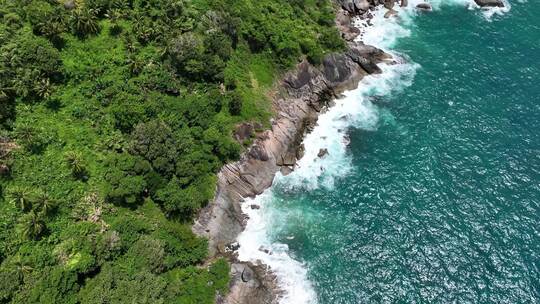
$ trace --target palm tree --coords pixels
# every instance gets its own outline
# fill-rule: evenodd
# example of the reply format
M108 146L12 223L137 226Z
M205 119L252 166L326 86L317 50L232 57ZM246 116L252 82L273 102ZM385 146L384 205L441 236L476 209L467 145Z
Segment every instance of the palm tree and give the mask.
M80 153L74 151L70 151L65 154L65 157L66 161L72 172L73 176L80 178L81 177L86 173L86 170L82 156Z
M27 124L23 124L19 126L18 126L16 130L15 129L16 136L21 144L27 148L31 146L36 136L36 129L31 126Z
M45 229L45 224L42 219L41 216L33 211L31 211L23 216L22 216L17 227L19 232L23 238L35 240L42 234Z
M56 200L52 199L46 192L42 192L38 194L38 195L35 202L40 211L43 215L48 215L57 205L57 204Z
M14 259L12 263L14 272L15 271L16 276L19 281L23 279L25 275L29 274L33 269L33 268L26 263L21 257L20 255L17 255Z
M83 37L85 36L99 33L99 26L96 9L91 9L83 7L78 8L73 11L71 17L71 25L74 32L78 35Z
M10 191L9 192L9 196L11 200L21 211L25 212L31 209L32 208L32 204L31 193L27 188L21 187L16 187Z

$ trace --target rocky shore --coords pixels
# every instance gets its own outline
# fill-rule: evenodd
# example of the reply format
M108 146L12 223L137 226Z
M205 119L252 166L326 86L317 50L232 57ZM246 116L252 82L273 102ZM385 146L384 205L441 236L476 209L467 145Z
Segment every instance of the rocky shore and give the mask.
M298 64L295 69L284 76L273 95L273 109L275 113L270 130L254 134L256 127L250 124L240 125L236 136L240 139L254 135L256 139L250 148L244 153L239 161L225 165L218 174L218 182L215 199L201 212L193 227L194 232L209 239L210 257L223 256L228 258L231 263L231 286L229 294L224 297L219 296L216 303L239 304L265 304L278 303L280 294L275 275L264 265L238 261L235 251L239 248L235 238L243 231L248 219L242 211L241 206L245 199L258 195L271 186L275 175L279 171L286 175L292 171L297 160L303 156L302 140L304 136L316 123L318 115L337 97L346 90L356 88L359 82L364 76L381 72L377 64L386 61L391 61L392 57L381 50L354 40L362 33L352 25L353 18L358 16L369 21L373 9L380 5L386 7L388 18L398 13L394 9L395 5L408 6L407 0L336 0L337 14L336 23L348 45L346 52L327 55L320 66L313 66L305 60ZM498 0L475 0L489 2ZM417 9L426 9L431 7L424 6Z

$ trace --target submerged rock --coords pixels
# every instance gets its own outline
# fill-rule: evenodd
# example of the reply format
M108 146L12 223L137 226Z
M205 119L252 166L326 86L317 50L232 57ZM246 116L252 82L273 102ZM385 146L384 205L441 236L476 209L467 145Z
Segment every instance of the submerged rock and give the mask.
M265 247L264 246L260 246L258 249L258 250L267 254L271 254L271 251Z
M432 11L432 6L428 3L421 3L416 6L416 9L424 11Z
M240 244L238 242L234 242L227 245L227 250L232 251L236 251L240 248Z
M317 155L319 158L323 158L325 156L329 154L328 149L324 148L325 149L320 149Z
M389 10L389 11L385 13L384 18L388 18L392 17L397 16L398 12L392 9Z
M293 171L293 167L289 166L282 166L280 170L280 171L283 176L286 176L292 173Z
M475 3L481 7L503 7L505 6L503 1L501 0L475 0Z

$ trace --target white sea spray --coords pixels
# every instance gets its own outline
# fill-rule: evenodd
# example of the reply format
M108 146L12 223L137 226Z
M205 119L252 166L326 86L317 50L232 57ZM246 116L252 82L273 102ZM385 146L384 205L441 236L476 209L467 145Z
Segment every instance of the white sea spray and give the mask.
M291 256L287 245L273 240L271 232L287 225L287 212L298 212L298 210L277 210L272 203L276 189L288 189L296 191L311 190L322 187L331 189L337 179L350 174L351 160L347 150L348 139L346 134L351 127L375 131L380 123L380 110L372 102L372 98L383 98L410 85L419 66L404 59L402 55L392 50L398 39L409 36L414 25L414 21L421 13L414 8L417 4L426 1L411 0L408 8L395 7L400 17L394 18L384 18L385 9L377 9L369 27L365 21L357 20L356 24L362 32L361 38L364 43L378 47L393 55L397 62L381 64L382 73L365 77L356 89L344 93L344 97L335 101L335 105L319 117L317 124L312 132L304 138L305 154L298 162L294 172L286 176L277 173L274 185L256 198L246 201L242 206L244 212L250 217L245 229L238 238L240 244L239 259L244 261L261 262L269 266L278 278L278 285L285 292L280 304L292 304L317 303L317 295L313 286L308 277L309 266ZM456 5L471 9L480 9L472 0L430 0L434 10L442 9L448 5ZM508 2L507 8L482 10L485 17L490 19L492 15L506 12L510 7ZM322 148L329 152L322 157L317 156ZM260 205L260 209L251 209L252 204Z

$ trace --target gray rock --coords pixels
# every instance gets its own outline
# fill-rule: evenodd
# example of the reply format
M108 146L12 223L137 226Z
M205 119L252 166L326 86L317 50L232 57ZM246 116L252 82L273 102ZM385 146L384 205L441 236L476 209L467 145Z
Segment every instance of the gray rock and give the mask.
M298 67L298 74L290 74L284 81L290 88L295 89L299 89L308 84L316 76L310 67L310 65L307 61L303 61Z
M234 135L237 141L242 142L247 139L251 138L254 133L254 126L250 123L243 123L236 126L236 131L235 129Z
M355 8L359 11L367 11L370 7L370 3L366 0L354 0L354 4Z
M353 0L342 0L338 1L341 3L342 8L350 13L354 14L356 12L355 7Z
M432 6L428 3L419 3L418 5L417 3L416 9L424 11L432 11Z
M294 167L288 166L282 166L280 170L281 174L284 176L286 176L290 174L294 171L293 168Z
M245 267L243 271L242 272L241 277L242 281L246 283L250 281L254 275L252 270L248 267Z
M70 10L72 10L76 8L76 4L74 0L65 0L63 4L65 9Z
M285 166L294 166L296 163L296 157L294 153L286 152L282 157L282 165Z
M395 1L393 0L384 0L384 7L390 10L392 10L395 4Z
M269 156L263 146L259 145L255 144L257 145L252 146L249 152L249 156L253 158L254 159L262 161L267 161L269 160Z
M301 159L304 156L305 152L305 146L302 142L302 145L301 143L296 151L296 157L297 159Z
M332 82L343 82L351 76L351 72L347 65L347 58L345 54L331 54L326 56L323 60L323 74L325 78Z
M238 242L234 242L227 245L227 250L232 251L236 251L240 248L240 244Z
M401 0L401 2L400 6L403 7L407 7L408 5L408 0Z
M397 16L398 12L392 9L389 10L385 13L384 18L388 18Z
M250 207L252 209L256 210L260 209L260 206L255 204L251 204Z
M258 250L267 254L270 254L271 252L270 250L263 246L260 246L258 249Z
M325 156L329 154L328 149L324 148L325 149L320 149L317 155L319 158L323 158Z
M481 7L503 7L505 6L503 1L501 0L475 0L475 3Z
M387 60L390 56L379 49L351 42L347 52L327 55L320 66L313 66L305 60L294 70L285 75L281 84L271 95L272 107L275 114L271 121L271 129L257 134L251 149L242 155L239 161L224 165L219 172L214 200L201 210L192 228L195 233L208 239L209 257L226 256L232 262L230 291L223 299L224 303L253 304L278 304L279 294L275 278L269 270L263 266L236 262L235 253L227 252L226 244L232 244L245 227L247 216L243 213L241 205L245 198L256 196L271 186L276 173L281 170L289 171L294 166L297 158L303 153L298 152L303 135L313 125L318 115L317 107L321 111L331 99L348 89L357 87L360 80L367 74L380 72L377 64ZM340 5L347 3L353 4L351 16L359 13L353 0L338 0ZM379 3L374 0L367 0L371 6ZM350 25L345 24L340 30Z

